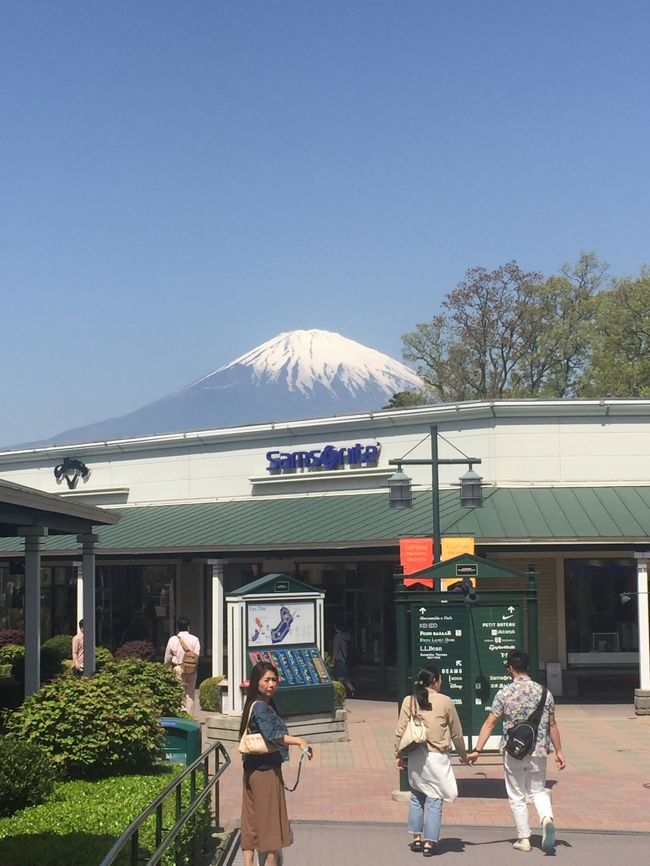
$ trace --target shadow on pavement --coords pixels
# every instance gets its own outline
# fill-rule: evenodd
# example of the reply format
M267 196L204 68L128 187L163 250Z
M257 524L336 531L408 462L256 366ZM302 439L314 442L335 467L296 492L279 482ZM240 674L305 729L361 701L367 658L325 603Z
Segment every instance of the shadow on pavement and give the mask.
M503 778L496 778L477 777L475 778L457 778L458 793L460 797L479 799L494 799L503 800L507 799L504 782ZM551 789L557 784L556 780L547 780L547 788Z

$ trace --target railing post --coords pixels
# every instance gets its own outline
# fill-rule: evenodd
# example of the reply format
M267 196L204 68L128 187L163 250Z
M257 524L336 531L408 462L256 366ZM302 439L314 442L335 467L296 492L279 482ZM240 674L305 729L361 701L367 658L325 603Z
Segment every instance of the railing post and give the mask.
M131 866L137 866L138 862L139 848L139 833L137 828L131 839Z

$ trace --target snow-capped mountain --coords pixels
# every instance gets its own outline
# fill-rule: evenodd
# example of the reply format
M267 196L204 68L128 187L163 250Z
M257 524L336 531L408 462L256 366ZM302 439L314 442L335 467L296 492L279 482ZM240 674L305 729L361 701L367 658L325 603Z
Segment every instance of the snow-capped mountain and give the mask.
M423 387L420 378L403 364L382 353L335 333L321 330L297 330L280 334L177 392L123 416L65 431L39 444L69 444L229 426L360 412L380 409L397 391L411 391Z

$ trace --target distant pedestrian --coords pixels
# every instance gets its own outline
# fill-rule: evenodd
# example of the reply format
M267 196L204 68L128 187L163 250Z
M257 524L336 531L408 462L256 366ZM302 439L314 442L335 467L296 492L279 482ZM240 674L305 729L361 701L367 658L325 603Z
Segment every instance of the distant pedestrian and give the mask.
M79 677L83 676L84 670L84 645L83 618L78 623L78 630L72 639L72 671L73 675Z
M526 797L531 799L537 811L542 829L542 851L552 851L555 843L555 828L551 800L546 788L547 756L554 748L556 766L562 771L566 765L561 746L560 732L555 719L555 706L552 694L548 690L536 738L531 753L517 759L503 748L503 756L505 785L518 836L512 847L519 851L528 853L531 849L530 839L531 835ZM508 731L517 724L527 719L541 702L544 687L531 679L528 672L529 658L526 652L516 649L509 652L506 659L506 670L513 681L497 691L489 714L480 731L475 750L469 754L469 763L475 763L492 733L498 719L503 719L503 730L502 749Z
M350 679L348 664L350 653L350 647L352 639L350 633L343 626L336 624L335 631L332 647L332 657L334 666L335 678L344 684L348 697L354 697L355 693L354 687Z
M191 715L194 711L194 703L197 674L197 664L200 653L200 640L189 632L190 624L186 618L179 618L177 624L177 633L169 638L165 652L164 663L172 668L183 688L183 695L182 708Z
M443 802L452 802L458 797L458 790L449 755L453 745L462 763L468 762L460 720L454 704L448 696L440 694L442 683L440 672L436 667L428 667L419 671L413 695L407 696L402 703L395 735L395 748L398 769L404 769L404 761L399 752L400 742L412 715L417 715L422 721L426 729L426 742L416 746L408 754L407 761L408 777L411 794L408 816L408 831L414 836L409 846L412 852L422 852L425 857L434 856L437 850L442 819Z

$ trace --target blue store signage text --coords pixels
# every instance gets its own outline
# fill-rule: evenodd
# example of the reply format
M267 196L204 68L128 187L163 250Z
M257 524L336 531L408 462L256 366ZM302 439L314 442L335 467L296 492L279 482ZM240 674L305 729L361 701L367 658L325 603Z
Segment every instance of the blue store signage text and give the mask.
M270 451L265 454L268 461L267 471L274 473L299 469L313 469L332 470L340 468L347 464L351 466L376 465L378 461L380 448L379 444L366 446L357 443L353 446L339 448L329 445L319 449L292 452Z

